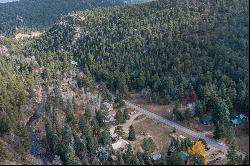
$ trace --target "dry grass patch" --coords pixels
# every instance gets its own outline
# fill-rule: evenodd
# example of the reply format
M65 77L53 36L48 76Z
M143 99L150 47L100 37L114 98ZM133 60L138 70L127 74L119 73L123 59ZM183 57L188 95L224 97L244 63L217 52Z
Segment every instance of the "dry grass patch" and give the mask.
M160 151L164 151L170 142L170 140L171 140L169 135L171 131L171 130L165 126L156 122L148 118L134 125L134 127L136 132L136 136L139 142L136 142L135 143L136 147L137 145L137 148L139 143L142 144L142 142L143 138L148 137L152 137L153 140L156 146L156 149Z

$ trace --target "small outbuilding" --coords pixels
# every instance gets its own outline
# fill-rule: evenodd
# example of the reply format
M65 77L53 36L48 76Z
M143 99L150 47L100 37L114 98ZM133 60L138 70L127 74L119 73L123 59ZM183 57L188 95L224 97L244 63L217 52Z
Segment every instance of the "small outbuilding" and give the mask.
M212 122L213 124L213 117L210 113L210 115L206 115L203 119L202 117L202 124L207 125L211 124Z
M161 159L161 157L162 157L160 153L155 153L154 155L153 153L152 159L153 157L154 161L159 161L157 160Z

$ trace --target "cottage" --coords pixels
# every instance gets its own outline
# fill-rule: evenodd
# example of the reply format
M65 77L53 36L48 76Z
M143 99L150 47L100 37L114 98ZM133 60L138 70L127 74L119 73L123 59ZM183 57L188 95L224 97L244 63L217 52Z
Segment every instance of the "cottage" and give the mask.
M112 144L113 149L115 150L119 150L123 151L127 149L127 147L129 144L126 140L122 139L121 139L116 142Z
M237 126L245 122L246 120L247 122L247 117L242 114L235 116L231 121L234 126Z

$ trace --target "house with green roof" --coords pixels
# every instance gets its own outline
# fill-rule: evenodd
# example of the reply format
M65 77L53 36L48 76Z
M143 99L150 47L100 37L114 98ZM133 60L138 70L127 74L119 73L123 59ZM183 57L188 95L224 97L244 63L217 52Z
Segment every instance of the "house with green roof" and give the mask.
M232 124L236 127L236 126L240 125L246 121L247 121L247 117L245 115L241 114L236 116L232 119L231 120Z

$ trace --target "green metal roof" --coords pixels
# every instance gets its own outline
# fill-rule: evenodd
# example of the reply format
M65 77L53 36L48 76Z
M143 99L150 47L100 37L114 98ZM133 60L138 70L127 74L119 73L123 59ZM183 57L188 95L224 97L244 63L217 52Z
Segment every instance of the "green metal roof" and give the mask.
M180 151L181 156L183 160L188 160L189 154L185 151Z
M247 117L242 114L235 116L231 121L234 125L238 125L244 122L247 118Z
M213 120L213 116L212 115L208 115L206 116L201 120L205 123L208 123Z

